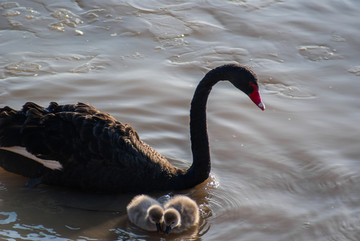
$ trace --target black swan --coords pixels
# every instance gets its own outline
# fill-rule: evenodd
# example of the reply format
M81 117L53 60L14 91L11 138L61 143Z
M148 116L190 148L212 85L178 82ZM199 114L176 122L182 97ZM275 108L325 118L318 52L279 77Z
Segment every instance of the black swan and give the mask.
M241 65L229 64L213 69L207 73L197 86L191 104L190 121L191 146L193 157L193 164L186 170L175 167L159 153L140 139L137 133L130 125L123 124L108 114L102 113L91 106L83 103L71 105L60 105L53 102L46 108L31 102L26 103L21 110L17 111L9 107L0 108L0 147L2 153L12 151L21 154L28 152L26 160L18 155L19 158L5 158L0 154L0 166L9 171L31 178L35 184L41 183L71 187L89 190L95 190L117 192L139 192L159 190L176 190L190 188L201 183L208 178L211 169L206 119L206 103L212 87L219 81L228 80L237 88L247 94L254 103L261 109L265 108L260 98L256 75L249 69Z
M186 196L182 195L178 195L167 201L164 205L164 219L163 223L165 232L166 235L171 232L178 233L184 231L191 227L195 225L199 222L200 215L199 208L196 202L190 198Z
M156 200L147 195L136 195L127 206L127 212L129 220L134 224L142 229L149 231L161 231L161 224L163 221L163 216L164 212L163 208L160 203Z

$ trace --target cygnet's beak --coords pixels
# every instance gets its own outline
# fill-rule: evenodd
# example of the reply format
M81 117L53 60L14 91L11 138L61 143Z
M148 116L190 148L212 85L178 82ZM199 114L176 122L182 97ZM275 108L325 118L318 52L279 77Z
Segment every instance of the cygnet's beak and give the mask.
M167 234L169 234L171 230L171 226L169 226L171 225L167 226L164 233Z
M160 223L156 223L156 227L158 232L162 232L161 224Z

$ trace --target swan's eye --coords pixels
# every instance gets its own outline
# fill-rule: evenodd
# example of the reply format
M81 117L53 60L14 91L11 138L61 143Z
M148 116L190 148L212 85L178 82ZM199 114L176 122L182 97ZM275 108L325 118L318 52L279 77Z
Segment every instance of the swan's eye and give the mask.
M248 91L251 93L253 93L253 92L258 90L258 88L254 83L250 81L249 84L248 89L249 87Z

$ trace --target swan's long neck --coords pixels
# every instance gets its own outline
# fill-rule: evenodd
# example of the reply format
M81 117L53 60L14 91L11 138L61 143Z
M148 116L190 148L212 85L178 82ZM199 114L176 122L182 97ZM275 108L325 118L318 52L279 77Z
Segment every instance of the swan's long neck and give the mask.
M250 70L242 66L230 64L218 67L208 72L200 82L196 89L191 103L190 118L191 147L193 156L193 162L190 168L186 171L177 169L176 178L173 179L172 186L178 189L183 189L192 187L206 180L209 175L211 167L209 146L209 142L207 132L206 107L209 95L212 88L218 81L225 80L229 81L238 89L245 93L260 108L264 111L264 106L259 95L256 75Z
M190 116L190 124L191 146L193 157L193 162L191 166L186 173L185 176L187 176L185 182L190 182L193 184L198 184L202 182L208 178L210 172L211 166L210 158L209 143L207 131L206 110L206 106L209 94L212 88L218 81L211 78L209 78L209 74L203 78L199 84L196 89L191 103ZM191 185L190 183L187 184Z

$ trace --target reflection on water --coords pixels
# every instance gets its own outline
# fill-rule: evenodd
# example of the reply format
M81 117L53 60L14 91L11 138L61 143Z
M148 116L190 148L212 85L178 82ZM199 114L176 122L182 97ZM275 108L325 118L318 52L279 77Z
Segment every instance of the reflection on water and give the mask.
M0 215L5 217L4 219L0 220L0 224L8 224L16 221L17 217L17 214L14 212L0 212Z
M186 167L190 165L191 156L188 129L190 100L197 83L210 68L226 63L240 63L251 67L259 75L262 98L268 109L262 113L243 95L238 93L225 83L216 85L209 99L208 122L212 161L212 176L203 184L181 192L195 199L201 207L202 221L198 227L178 236L144 232L127 221L125 207L134 195L120 194L86 193L54 187L41 186L34 189L25 189L25 178L0 170L0 239L7 240L160 240L185 239L202 240L360 240L360 211L359 124L360 68L359 17L360 5L358 1L329 1L325 4L306 0L301 2L268 0L244 1L176 1L99 1L0 1L0 106L8 105L18 108L26 101L34 101L46 106L51 100L63 103L86 102L126 123L130 123L138 132L142 139L171 159L175 166ZM170 192L150 194L157 197L175 194Z

